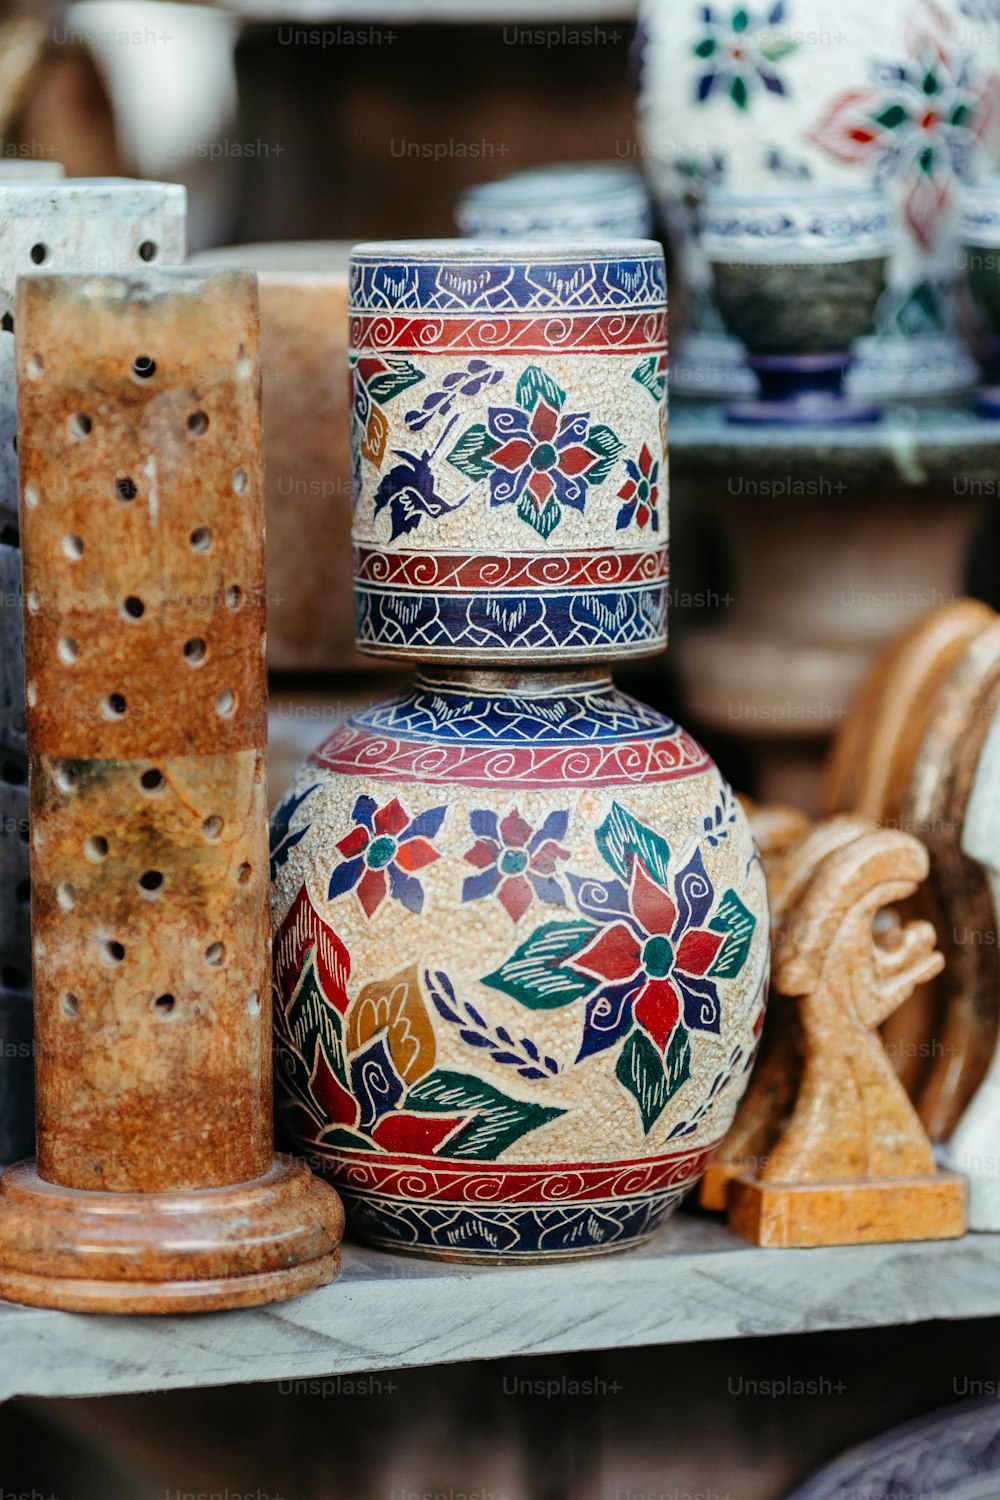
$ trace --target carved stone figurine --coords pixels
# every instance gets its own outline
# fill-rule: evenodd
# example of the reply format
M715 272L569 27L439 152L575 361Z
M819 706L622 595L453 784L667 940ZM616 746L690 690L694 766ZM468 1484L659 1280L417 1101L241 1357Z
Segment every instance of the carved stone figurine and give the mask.
M243 1306L285 1298L335 1277L343 1210L331 1189L272 1148L269 937L265 783L264 569L257 298L252 274L149 270L116 276L41 275L20 280L16 308L28 735L32 832L33 980L37 1042L38 1159L9 1168L0 1180L0 1297L78 1311L157 1312Z
M776 938L773 972L774 988L783 996L798 997L804 1049L803 1072L792 1117L756 1176L736 1179L729 1190L730 1225L761 1245L792 1246L955 1237L965 1228L964 1183L955 1174L937 1172L925 1132L886 1055L876 1029L914 989L943 966L930 923L893 921L883 910L910 895L927 876L930 861L922 845L912 836L847 817L821 823L787 853L779 877L785 916Z

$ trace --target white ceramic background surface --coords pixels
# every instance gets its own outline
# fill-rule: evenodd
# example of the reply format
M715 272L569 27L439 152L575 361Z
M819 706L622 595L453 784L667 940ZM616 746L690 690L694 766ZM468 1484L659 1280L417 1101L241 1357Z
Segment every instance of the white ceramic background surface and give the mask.
M690 206L710 183L767 195L802 180L837 191L879 186L893 210L893 249L879 332L927 339L951 330L953 310L949 289L957 278L958 184L988 170L1000 146L1000 4L995 0L784 0L746 5L737 0L644 0L641 9L643 46L639 124L642 152L660 208L683 240L691 222ZM695 239L686 237L682 263L694 293L694 325L711 327L711 313L697 293L709 284L709 271Z

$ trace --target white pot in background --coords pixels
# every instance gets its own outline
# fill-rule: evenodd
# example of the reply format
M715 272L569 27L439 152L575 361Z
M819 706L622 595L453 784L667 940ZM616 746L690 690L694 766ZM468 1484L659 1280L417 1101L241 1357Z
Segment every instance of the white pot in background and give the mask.
M664 217L683 241L682 261L691 292L691 328L705 351L705 335L722 329L710 297L710 274L694 233L692 211L709 183L767 195L801 180L836 190L875 186L885 193L893 214L893 249L877 338L867 349L854 379L858 387L877 378L883 397L889 383L910 396L958 388L975 376L971 360L954 335L954 290L957 280L958 185L990 167L1000 148L1000 0L770 0L744 5L740 0L641 0L640 149ZM685 382L682 356L675 374L676 387L706 385L696 368Z

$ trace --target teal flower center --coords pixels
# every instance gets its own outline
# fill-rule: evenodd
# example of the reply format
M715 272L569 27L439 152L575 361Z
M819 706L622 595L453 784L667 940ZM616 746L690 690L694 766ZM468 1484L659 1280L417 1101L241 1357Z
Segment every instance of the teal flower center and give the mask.
M639 481L637 489L637 499L644 503L648 501L650 492L650 487L647 480L644 478Z
M382 835L372 840L368 847L366 858L366 862L370 868L379 870L385 868L395 855L397 846L394 839L386 835Z
M528 866L528 853L523 849L507 849L502 852L499 862L500 873L507 875L519 874Z
M648 940L643 950L642 957L642 964L647 974L653 978L664 978L669 971L673 963L674 956L672 946L666 937L658 935Z
M531 467L537 471L549 470L555 463L557 455L554 446L550 443L542 443L536 447L529 460Z

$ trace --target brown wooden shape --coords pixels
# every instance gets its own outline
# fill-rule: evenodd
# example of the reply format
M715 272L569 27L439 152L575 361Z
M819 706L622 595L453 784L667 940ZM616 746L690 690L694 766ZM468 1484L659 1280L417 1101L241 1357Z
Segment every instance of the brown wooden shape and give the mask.
M876 1029L916 986L939 972L943 962L929 923L893 921L884 910L911 894L927 876L930 861L920 841L900 831L880 829L855 817L842 817L820 824L784 855L774 893L781 918L771 973L780 995L797 997L806 1057L792 1118L755 1177L743 1176L732 1183L729 1196L730 1227L759 1243L783 1245L953 1237L964 1230L964 1183L936 1172L927 1136L881 1045Z
M0 1295L62 1307L139 1312L242 1305L287 1296L332 1278L343 1219L333 1189L273 1156L270 1019L270 937L266 816L263 523L256 290L251 274L159 271L120 277L39 277L21 285L17 309L33 872L33 963L37 1042L38 1163L4 1176L0 1193Z
M991 622L970 641L935 698L934 711L910 772L903 812L904 826L915 828L930 853L929 895L947 964L935 987L942 1018L935 1033L928 1073L917 1099L918 1111L933 1141L948 1140L986 1073L997 1041L1000 968L996 914L987 870L963 852L961 842L970 796L986 736L1000 703L1000 618L991 613Z
M980 602L964 598L929 615L886 649L862 690L831 751L826 770L822 801L825 813L850 809L920 837L931 851L931 877L908 902L905 914L933 921L947 959L943 974L931 984L918 986L911 999L884 1023L883 1039L933 1141L948 1138L982 1078L995 1044L997 1022L998 953L995 943L955 941L961 930L985 935L995 928L985 872L960 853L961 832L975 768L1000 688L1000 631L994 611Z

